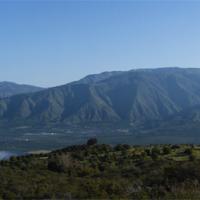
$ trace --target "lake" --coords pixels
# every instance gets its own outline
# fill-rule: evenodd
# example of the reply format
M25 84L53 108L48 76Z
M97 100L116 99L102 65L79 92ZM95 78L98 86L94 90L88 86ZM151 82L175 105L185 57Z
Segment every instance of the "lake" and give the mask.
M0 151L0 160L4 160L8 159L13 156L18 156L23 154L23 153L12 151L13 152L9 151Z

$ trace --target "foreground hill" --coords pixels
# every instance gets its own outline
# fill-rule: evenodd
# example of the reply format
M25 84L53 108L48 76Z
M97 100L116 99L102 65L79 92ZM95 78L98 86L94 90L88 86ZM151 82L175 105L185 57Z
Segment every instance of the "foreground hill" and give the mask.
M29 85L19 84L14 83L10 82L7 82L3 81L5 82L0 82L0 98L3 98L12 96L18 94L28 93L35 92L42 90L43 88L38 87Z
M92 75L80 80L80 81L30 94L17 95L0 101L0 120L12 122L30 122L34 124L39 123L54 123L69 124L92 122L107 122L111 123L118 122L126 122L133 125L137 123L147 122L151 120L162 120L168 117L179 113L185 110L200 104L200 69L165 68L159 69L133 70L125 72L107 72L97 75Z
M90 142L86 145L71 146L60 150L54 151L48 154L30 155L19 157L13 157L8 161L0 161L0 177L1 181L0 188L0 198L3 199L196 199L200 199L200 171L199 167L200 163L200 147L192 145L156 145L140 146L118 145L114 147L109 145L98 145Z

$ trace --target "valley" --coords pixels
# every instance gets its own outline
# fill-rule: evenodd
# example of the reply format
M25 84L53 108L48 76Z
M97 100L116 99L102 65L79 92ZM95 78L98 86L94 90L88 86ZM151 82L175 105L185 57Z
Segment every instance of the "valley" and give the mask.
M50 150L75 144L79 144L92 137L97 137L100 143L113 144L125 143L134 145L157 144L180 144L191 143L200 144L200 138L200 69L168 68L108 72L87 76L81 80L64 85L26 94L22 94L0 99L0 149L4 151L18 150L28 152L43 149Z

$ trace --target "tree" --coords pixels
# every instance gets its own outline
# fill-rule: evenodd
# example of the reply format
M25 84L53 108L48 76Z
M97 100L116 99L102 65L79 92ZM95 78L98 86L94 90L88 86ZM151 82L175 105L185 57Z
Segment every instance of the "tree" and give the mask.
M166 155L171 153L171 148L168 146L164 146L163 149L163 154L165 154Z
M60 172L65 172L69 169L74 167L74 163L73 160L69 154L62 154L64 155L60 155L50 158L48 161L48 169L53 171Z
M160 154L160 149L157 147L153 147L151 151L151 155L152 159L156 160L159 156Z
M92 138L88 140L87 143L88 146L96 145L98 141L97 140L96 138Z
M115 146L114 150L117 151L125 151L131 148L130 145L126 144L119 144Z
M190 156L190 154L191 156L193 152L191 148L186 148L188 149L185 149L184 153Z

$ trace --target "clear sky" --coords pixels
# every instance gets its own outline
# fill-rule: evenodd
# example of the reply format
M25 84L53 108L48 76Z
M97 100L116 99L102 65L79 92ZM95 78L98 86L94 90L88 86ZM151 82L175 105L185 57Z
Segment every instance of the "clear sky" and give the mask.
M134 68L165 67L171 66L194 67L200 67L200 1L164 1L113 1L59 1L16 1L0 1L0 81L6 80L21 83L33 84L48 87L63 84L80 78L88 74L114 70L128 70Z

